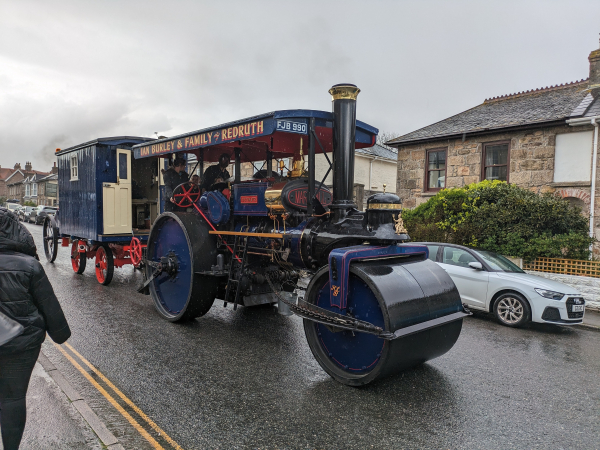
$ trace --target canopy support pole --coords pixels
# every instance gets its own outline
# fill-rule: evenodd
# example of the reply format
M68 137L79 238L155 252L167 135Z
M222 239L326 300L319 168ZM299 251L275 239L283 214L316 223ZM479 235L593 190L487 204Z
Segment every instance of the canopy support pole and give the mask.
M308 139L308 191L307 214L311 217L313 214L313 202L315 195L315 146L314 137L315 119L310 117Z

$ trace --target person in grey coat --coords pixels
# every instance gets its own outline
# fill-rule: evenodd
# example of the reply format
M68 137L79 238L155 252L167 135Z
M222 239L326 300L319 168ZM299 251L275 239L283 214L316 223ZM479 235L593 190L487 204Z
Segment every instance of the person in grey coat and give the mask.
M30 378L47 332L54 342L61 344L71 336L70 328L43 268L38 259L35 244L31 234L12 212L4 208L0 208L0 312L22 324L25 332L0 346L0 426L4 450L18 450L25 426L26 418L26 394Z

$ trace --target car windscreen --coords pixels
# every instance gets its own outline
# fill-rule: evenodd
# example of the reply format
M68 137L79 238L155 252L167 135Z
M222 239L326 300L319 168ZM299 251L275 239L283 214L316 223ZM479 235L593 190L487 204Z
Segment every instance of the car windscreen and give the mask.
M521 273L525 272L515 264L505 257L496 253L487 251L477 250L476 253L489 265L492 270L497 271Z

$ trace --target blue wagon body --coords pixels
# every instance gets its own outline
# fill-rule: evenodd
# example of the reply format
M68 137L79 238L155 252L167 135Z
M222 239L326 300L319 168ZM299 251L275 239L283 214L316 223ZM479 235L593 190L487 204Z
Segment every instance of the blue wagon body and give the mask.
M122 241L126 238L131 240L131 234L123 235L111 235L105 234L104 226L103 195L103 183L117 183L117 148L130 148L134 145L146 142L150 138L134 137L115 137L111 138L101 138L62 150L56 153L58 164L58 180L60 196L60 235L80 239L84 239L91 242L117 242ZM72 158L77 158L77 173L73 175ZM143 240L147 238L142 235Z

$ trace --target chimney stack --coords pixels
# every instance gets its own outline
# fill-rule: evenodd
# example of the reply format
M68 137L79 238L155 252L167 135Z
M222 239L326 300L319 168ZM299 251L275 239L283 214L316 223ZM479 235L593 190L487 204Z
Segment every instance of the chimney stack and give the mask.
M600 48L591 52L588 58L590 63L589 84L589 88L592 92L592 95L597 98L600 94Z
M329 91L332 97L333 123L333 202L330 207L335 222L342 220L352 208L356 208L353 198L354 174L355 144L356 112L356 100L360 90L355 85L345 83L334 85Z
M16 163L14 166L14 170L18 170L22 168L21 167L20 163Z
M58 167L56 166L56 162L54 162L54 164L52 168L51 169L50 173L53 174L57 174L58 172Z
M29 172L32 170L32 166L31 162L27 161L25 165L25 169L28 173Z

